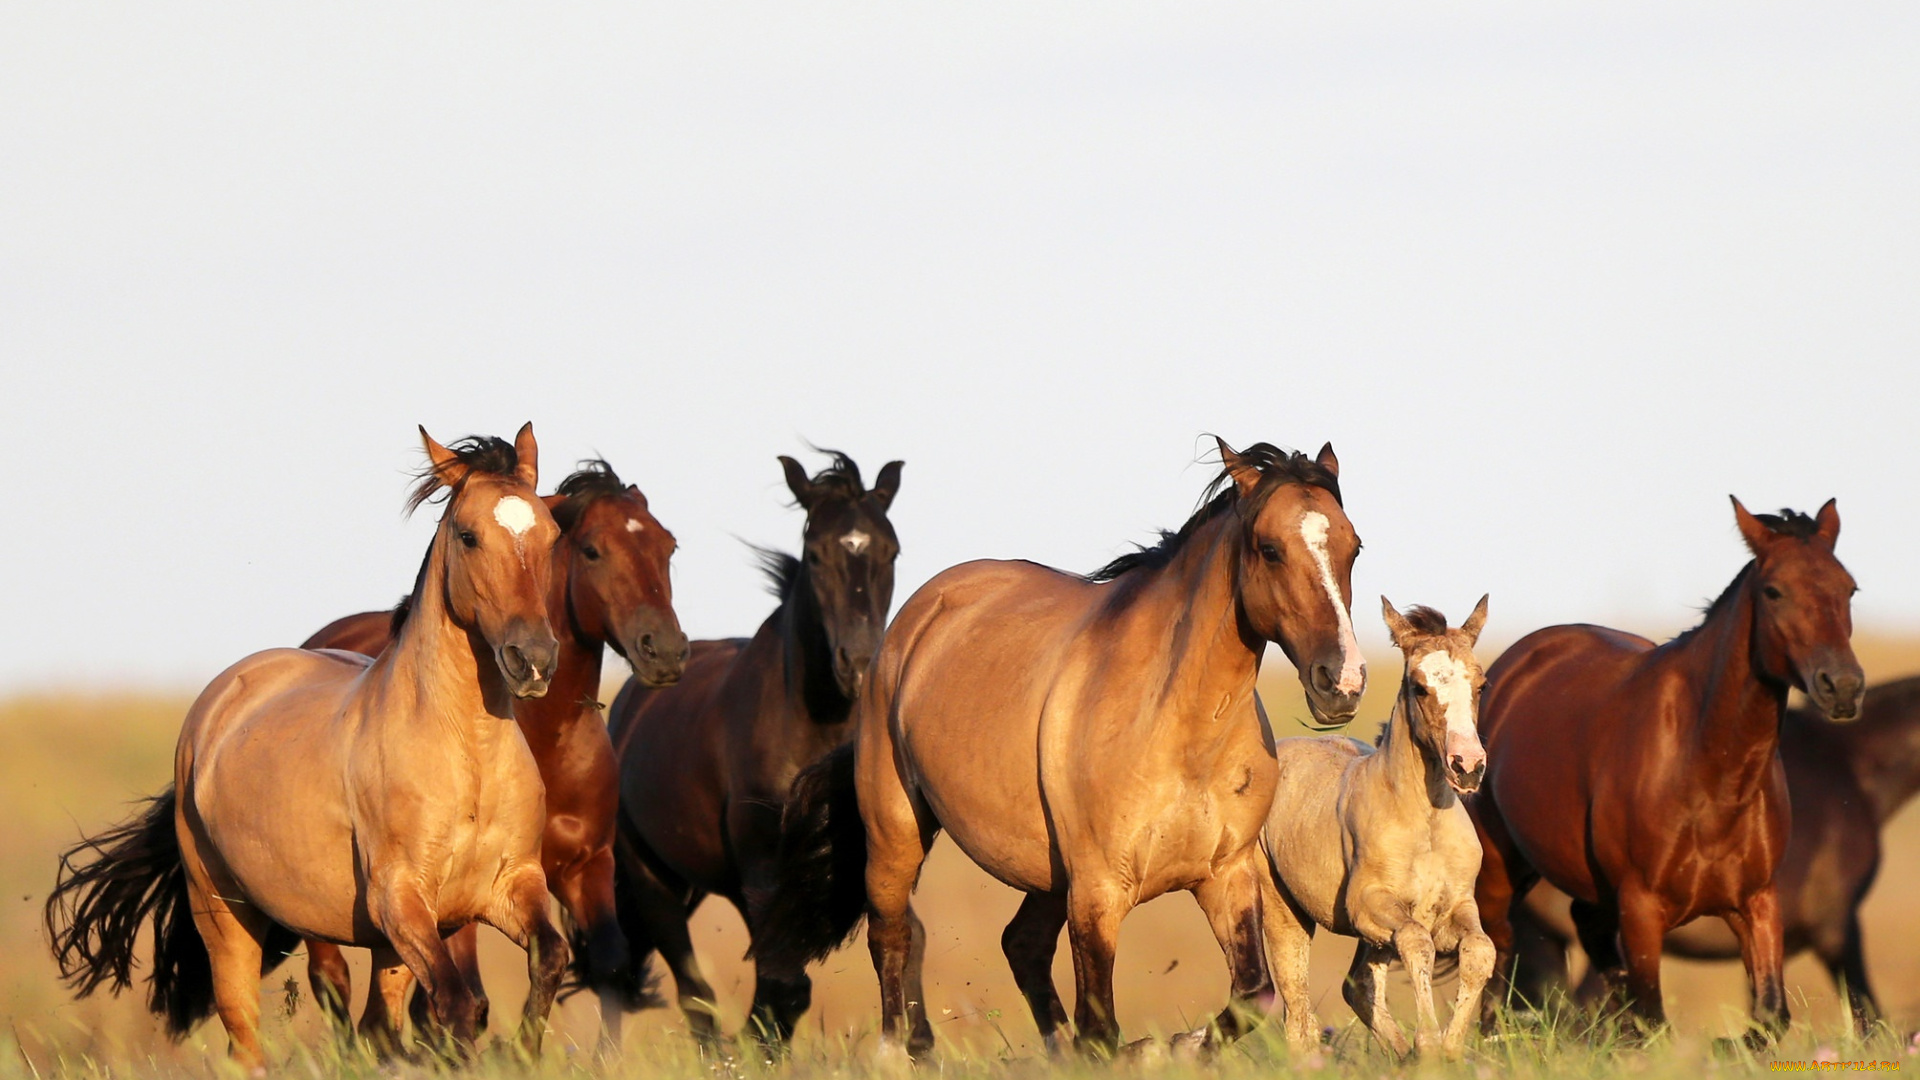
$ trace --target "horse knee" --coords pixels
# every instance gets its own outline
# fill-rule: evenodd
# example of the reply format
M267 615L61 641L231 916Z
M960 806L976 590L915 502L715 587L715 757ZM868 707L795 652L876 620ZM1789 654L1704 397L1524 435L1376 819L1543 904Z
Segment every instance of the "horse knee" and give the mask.
M1458 961L1461 977L1484 981L1491 977L1496 962L1496 950L1490 938L1484 934L1469 934L1462 937L1458 946Z

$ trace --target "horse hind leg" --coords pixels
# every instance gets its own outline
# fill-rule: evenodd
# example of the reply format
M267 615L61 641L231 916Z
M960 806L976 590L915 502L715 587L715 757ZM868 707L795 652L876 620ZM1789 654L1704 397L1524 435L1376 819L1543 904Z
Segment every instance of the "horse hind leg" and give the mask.
M868 859L864 875L869 911L868 942L880 987L882 1012L879 1053L883 1059L903 1051L917 1061L932 1049L934 1040L925 1005L922 977L926 931L911 906L911 896L937 827L929 810L917 802L898 774L890 746L862 744L856 756L856 780L861 816L866 828Z
M374 948L368 997L358 1028L361 1039L382 1059L403 1055L406 1047L405 1034L408 993L416 985L412 973L395 950L387 945ZM418 1026L418 1034L424 1037L430 1026L422 1024Z
M1869 1036L1881 1017L1877 1001L1869 985L1864 958L1863 939L1857 909L1848 911L1844 930L1837 945L1823 944L1819 951L1820 958L1839 991L1846 1000L1855 1030L1862 1037Z
M309 941L307 947L309 984L312 994L337 1032L351 1032L351 974L341 948L329 942Z
M1362 940L1357 947L1347 976L1343 984L1343 997L1378 1042L1394 1056L1403 1059L1411 1053L1411 1048L1388 1008L1387 997L1387 977L1392 957L1383 949L1377 948Z
M1058 1029L1069 1019L1053 979L1052 967L1061 931L1067 920L1066 897L1058 893L1030 893L1025 895L1018 910L1003 932L1001 944L1016 984L1029 1006L1049 1055L1059 1053Z
M642 854L630 836L620 835L616 850L616 899L623 930L629 944L635 980L626 987L602 989L603 1046L619 1047L621 1018L625 1012L648 1006L650 990L638 979L640 959L650 950L657 951L675 983L677 1002L691 1033L704 1052L717 1047L720 1036L715 992L700 968L691 943L688 919L702 897L683 886L671 886Z

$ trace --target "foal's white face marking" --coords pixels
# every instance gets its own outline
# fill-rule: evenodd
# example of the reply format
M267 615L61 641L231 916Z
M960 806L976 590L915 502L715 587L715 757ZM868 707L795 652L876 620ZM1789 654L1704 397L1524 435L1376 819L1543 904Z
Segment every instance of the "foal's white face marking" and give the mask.
M1336 688L1342 695L1361 692L1365 683L1365 665L1347 607L1342 600L1330 560L1328 549L1330 522L1327 516L1317 511L1309 511L1301 517L1301 534L1320 574L1321 583L1334 609L1337 618L1342 656L1342 666Z
M839 542L850 554L858 555L866 551L870 544L871 537L863 531L855 529L842 536Z
M494 519L518 541L536 524L536 517L529 503L518 496L510 495L502 498L496 502L493 512Z
M1444 650L1436 650L1423 655L1417 666L1425 676L1429 690L1437 697L1443 708L1449 735L1470 734L1477 738L1471 677L1466 665Z
M626 530L630 533L637 533L643 531L644 527L643 523L638 520L633 518L628 518L625 523Z

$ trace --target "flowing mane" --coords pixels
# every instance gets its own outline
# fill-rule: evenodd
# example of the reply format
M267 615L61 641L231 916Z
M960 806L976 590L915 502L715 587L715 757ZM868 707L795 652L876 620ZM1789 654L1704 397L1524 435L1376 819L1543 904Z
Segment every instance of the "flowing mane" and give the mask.
M1251 523L1275 490L1288 483L1301 483L1326 489L1339 504L1342 500L1336 475L1302 452L1288 450L1260 441L1240 452L1241 461L1258 469L1261 479L1252 492L1242 499L1228 469L1223 468L1202 492L1200 508L1176 531L1160 530L1158 541L1151 545L1136 545L1136 550L1122 555L1084 577L1088 582L1106 582L1138 568L1153 569L1167 565L1201 526L1236 507L1245 522Z
M618 496L625 493L627 487L610 464L602 458L583 459L575 471L560 482L554 492L562 500L552 507L552 515L563 533L569 532L588 508L602 498Z
M1761 513L1753 516L1775 534L1805 540L1817 534L1818 524L1815 517L1784 507L1778 515ZM1719 595L1702 609L1703 614L1700 622L1676 635L1670 641L1678 642L1691 637L1711 622L1730 605L1750 576L1755 564L1750 559Z

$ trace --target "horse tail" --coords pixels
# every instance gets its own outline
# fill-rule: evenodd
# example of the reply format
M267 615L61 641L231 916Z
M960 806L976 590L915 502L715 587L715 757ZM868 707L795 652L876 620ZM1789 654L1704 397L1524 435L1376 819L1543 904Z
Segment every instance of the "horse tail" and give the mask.
M169 1034L178 1039L213 1012L213 981L209 953L192 919L186 872L175 824L177 793L171 784L131 819L95 837L86 837L62 854L56 882L42 913L53 953L65 983L82 999L106 984L115 995L131 986L137 934L147 920L153 923L153 964L148 978L150 1011L166 1017Z
M866 836L855 791L855 745L847 742L797 775L783 810L774 891L755 930L751 956L801 965L823 959L842 946L860 925L867 911L865 876L867 857Z

